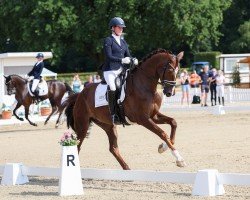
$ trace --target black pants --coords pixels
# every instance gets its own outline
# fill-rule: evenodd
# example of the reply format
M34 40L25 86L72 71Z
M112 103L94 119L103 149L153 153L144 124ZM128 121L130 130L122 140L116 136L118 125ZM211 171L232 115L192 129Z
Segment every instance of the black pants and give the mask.
M216 95L217 97L216 89L216 85L212 84L210 85L211 97L211 104L214 105L213 103L213 99L216 106Z

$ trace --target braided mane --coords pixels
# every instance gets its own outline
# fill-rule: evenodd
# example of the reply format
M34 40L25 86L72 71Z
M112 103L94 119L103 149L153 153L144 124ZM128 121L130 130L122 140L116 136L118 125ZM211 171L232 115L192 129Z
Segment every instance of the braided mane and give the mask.
M150 58L154 55L160 53L166 53L171 54L173 53L169 51L164 49L159 48L159 49L153 51L147 55L140 61L138 66L139 66L144 62Z

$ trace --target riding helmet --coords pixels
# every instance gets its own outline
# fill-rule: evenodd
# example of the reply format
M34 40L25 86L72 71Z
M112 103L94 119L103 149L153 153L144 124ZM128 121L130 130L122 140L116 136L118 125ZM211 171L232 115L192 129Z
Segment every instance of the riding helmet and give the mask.
M125 27L126 27L123 19L119 17L115 17L111 19L109 23L109 26L110 28L114 26Z
M43 53L38 53L36 57L37 58L41 58L42 57L43 58L44 57Z

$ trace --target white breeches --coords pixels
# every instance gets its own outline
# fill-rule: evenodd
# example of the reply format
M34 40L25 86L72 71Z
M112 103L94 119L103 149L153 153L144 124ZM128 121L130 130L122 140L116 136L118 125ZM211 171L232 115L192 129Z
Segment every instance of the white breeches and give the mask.
M118 76L122 71L122 68L118 69L120 70L110 71L104 71L103 76L104 74L104 78L107 83L109 86L111 91L115 91L116 89L115 80L116 76L117 78Z
M40 80L38 79L33 79L33 82L31 90L33 93L35 91L38 85Z
M224 97L224 85L217 85L216 87L217 97Z

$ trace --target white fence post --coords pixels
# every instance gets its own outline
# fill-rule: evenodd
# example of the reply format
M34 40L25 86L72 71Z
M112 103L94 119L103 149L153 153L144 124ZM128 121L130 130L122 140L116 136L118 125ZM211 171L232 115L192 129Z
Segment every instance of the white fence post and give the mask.
M207 169L203 170L199 170L196 176L194 185L192 193L192 195L203 196L210 196L223 195L225 192L223 185L220 183L219 179L219 175L218 170L214 169Z
M7 163L4 168L3 179L2 177L1 185L13 185L24 184L28 182L29 182L28 177L22 173L22 164L20 163Z

